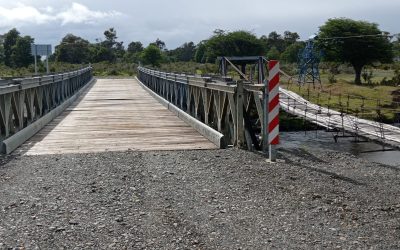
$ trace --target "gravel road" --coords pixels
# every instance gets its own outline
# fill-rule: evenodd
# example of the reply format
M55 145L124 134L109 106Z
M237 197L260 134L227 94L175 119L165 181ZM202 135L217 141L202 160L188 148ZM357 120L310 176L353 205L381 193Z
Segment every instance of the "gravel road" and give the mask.
M49 156L18 156L3 158L0 170L0 249L274 249L278 248L303 249L337 248L342 249L400 249L400 168L386 166L368 162L347 154L330 151L312 154L300 149L280 149L280 163L268 164L264 157L258 154L235 149L221 150L166 152L130 152Z

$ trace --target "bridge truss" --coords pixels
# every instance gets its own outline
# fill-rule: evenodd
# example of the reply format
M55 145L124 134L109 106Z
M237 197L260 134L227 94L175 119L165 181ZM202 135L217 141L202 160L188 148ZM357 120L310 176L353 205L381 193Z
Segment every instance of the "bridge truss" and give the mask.
M140 67L138 76L142 82L156 93L200 121L224 134L227 145L236 145L258 150L262 149L261 132L263 128L263 99L264 84L254 84L244 79L237 81L233 84L222 81L220 77L204 77L193 75L167 73ZM280 105L287 112L304 119L328 130L336 132L335 138L349 134L358 138L364 138L395 147L400 148L400 128L388 125L378 121L371 121L347 114L344 110L336 111L308 101L291 91L280 88ZM282 71L283 75L289 76Z
M65 108L68 101L92 79L92 67L86 68L66 73L27 78L20 78L0 81L0 140L2 153L9 153L20 145L31 136L33 135L50 120L54 118L59 113L53 111L61 108Z

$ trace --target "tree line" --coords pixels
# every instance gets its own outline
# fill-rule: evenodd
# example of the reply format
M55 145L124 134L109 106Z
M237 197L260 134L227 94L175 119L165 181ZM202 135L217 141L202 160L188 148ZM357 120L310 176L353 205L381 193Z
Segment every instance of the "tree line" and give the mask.
M177 48L170 50L167 49L165 42L159 39L145 47L140 41L134 41L125 46L123 41L118 41L117 32L113 27L104 32L104 40L98 39L93 43L81 37L71 34L66 35L55 48L55 52L49 60L74 64L105 62L132 62L137 63L141 61L146 64L151 64L155 66L165 62L184 62L193 61L201 63L214 63L217 56L264 55L277 59L281 58L286 61L294 63L297 59L297 53L304 46L304 42L299 41L300 37L296 32L285 31L282 36L276 32L271 32L268 36L264 35L258 38L257 36L247 31L238 31L230 32L222 30L215 30L212 36L208 39L196 44L192 41L186 42ZM30 53L30 44L34 42L34 38L30 36L22 36L15 28L0 36L0 63L13 68L25 67L33 63L34 58Z
M251 32L243 30L233 31L232 32L218 29L208 38L196 44L192 41L186 42L177 48L169 50L164 42L158 39L145 47L140 41L133 41L126 45L118 39L117 32L113 27L103 32L104 37L93 42L72 34L67 34L55 48L55 52L49 60L53 61L77 64L103 62L141 63L158 67L161 63L176 62L185 62L192 61L200 63L215 63L217 56L256 56L263 55L270 59L277 59L287 63L294 63L298 61L299 52L303 50L305 43L296 32L285 31L282 35L275 31L271 32L267 35L257 36ZM400 35L394 38L379 29L377 24L343 18L330 19L319 28L318 36L316 42L317 47L324 52L324 60L332 62L349 63L354 67L356 74L355 82L359 84L361 72L364 66L378 62L390 62L394 59L400 59ZM32 63L34 58L30 54L30 45L35 40L29 36L23 36L14 28L0 37L0 63L13 68L26 67Z

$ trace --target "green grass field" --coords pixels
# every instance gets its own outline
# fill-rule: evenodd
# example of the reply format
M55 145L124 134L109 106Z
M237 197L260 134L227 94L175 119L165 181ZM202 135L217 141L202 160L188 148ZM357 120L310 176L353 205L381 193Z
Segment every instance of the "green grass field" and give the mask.
M373 71L372 69L373 75L371 81L376 84L380 83L383 79L384 78L391 79L394 75L394 71L392 70L388 70L374 69ZM354 74L345 73L341 73L341 74L336 75L335 78L349 83L353 83L355 79L355 78ZM328 82L328 75L326 74L322 74L321 76L321 80L326 80L324 81Z

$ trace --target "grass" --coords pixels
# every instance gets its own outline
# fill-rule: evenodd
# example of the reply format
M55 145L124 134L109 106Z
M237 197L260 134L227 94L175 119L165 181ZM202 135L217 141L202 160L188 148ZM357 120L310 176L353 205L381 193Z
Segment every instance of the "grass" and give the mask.
M180 73L195 74L201 75L204 74L214 74L218 72L218 66L215 64L203 64L192 62L176 62L172 63L166 63L161 65L160 69L161 71L172 72Z
M125 63L121 62L115 63L103 62L95 63L91 65L93 68L93 74L96 76L132 76L136 75L137 69L137 64L131 63ZM34 75L34 67L35 66L31 65L25 68L13 69L3 65L0 65L0 77L5 78L27 77ZM88 66L88 64L72 64L56 62L50 62L49 65L51 73L58 73L71 71L79 69ZM39 63L38 68L38 74L45 74L46 69L43 63Z
M115 63L101 62L103 63L98 63L92 64L94 77L95 76L103 76L101 77L111 76L130 77L136 75L137 71L137 64L133 63Z
M394 75L394 71L392 70L386 70L378 69L374 69L373 71L372 69L373 75L373 76L371 80L373 83L378 84L385 78L387 79L391 79ZM334 76L336 78L349 83L354 83L355 77L355 75L350 73L342 73ZM321 77L322 80L326 80L327 83L328 81L328 75L326 74L322 74Z
M33 67L23 68L13 69L1 64L0 65L0 78L10 78L24 76L29 76L33 74L32 72L34 72L34 68Z

